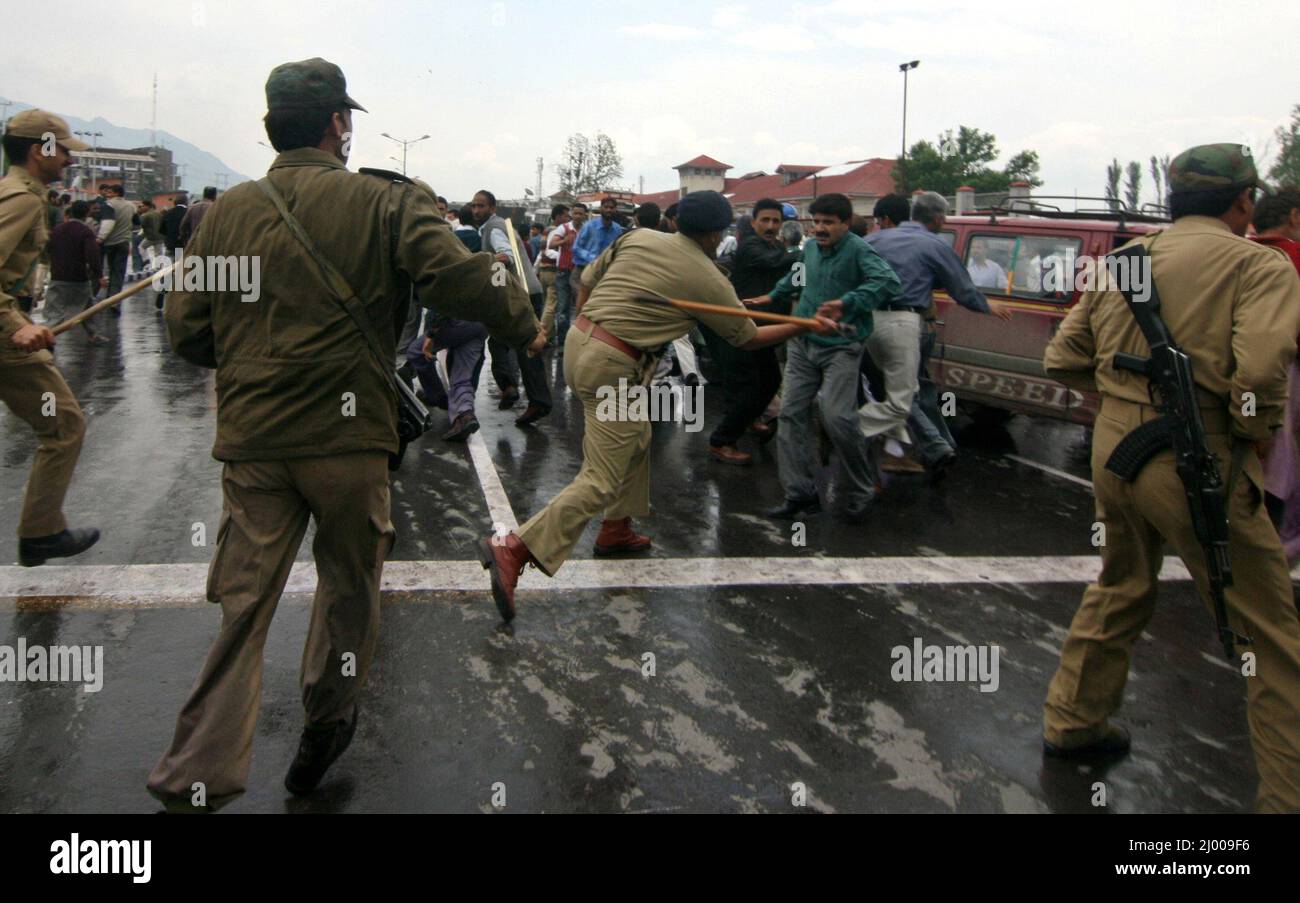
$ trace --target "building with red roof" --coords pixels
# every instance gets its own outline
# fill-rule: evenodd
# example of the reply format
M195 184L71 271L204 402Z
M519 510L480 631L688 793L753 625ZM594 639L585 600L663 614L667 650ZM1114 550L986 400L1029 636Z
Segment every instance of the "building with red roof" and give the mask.
M808 216L808 207L817 196L832 193L843 193L851 199L855 213L870 216L877 199L897 191L892 173L896 162L894 158L874 158L827 166L780 163L773 173L751 172L737 178L729 178L725 175L732 167L706 155L701 155L673 168L679 172L679 189L634 196L637 204L653 202L665 209L687 193L702 190L716 190L727 196L738 215L750 212L757 201L766 197L794 205L802 218Z

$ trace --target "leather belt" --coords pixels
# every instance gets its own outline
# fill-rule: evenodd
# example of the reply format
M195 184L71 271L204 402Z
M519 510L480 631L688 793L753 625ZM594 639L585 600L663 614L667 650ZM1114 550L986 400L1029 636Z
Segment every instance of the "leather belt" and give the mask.
M599 325L590 320L584 315L579 315L573 323L579 330L625 354L635 361L639 361L643 355L643 351L632 346L610 333Z
M887 304L877 309L884 311L909 312L921 315L923 314L922 309L911 305Z

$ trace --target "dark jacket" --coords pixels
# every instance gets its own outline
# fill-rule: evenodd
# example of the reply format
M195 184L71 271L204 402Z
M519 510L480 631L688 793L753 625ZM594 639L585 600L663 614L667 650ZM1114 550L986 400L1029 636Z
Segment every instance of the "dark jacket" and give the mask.
M46 248L50 261L52 280L62 282L75 282L98 281L101 274L101 254L94 230L79 220L66 220L52 230Z
M177 204L162 214L162 230L166 247L170 253L178 247L183 247L184 243L180 238L180 227L188 209L186 205Z
M730 278L739 298L744 299L767 295L801 257L798 249L787 249L779 239L768 241L757 235L747 222L740 227L739 239ZM756 305L753 309L789 313L789 304Z

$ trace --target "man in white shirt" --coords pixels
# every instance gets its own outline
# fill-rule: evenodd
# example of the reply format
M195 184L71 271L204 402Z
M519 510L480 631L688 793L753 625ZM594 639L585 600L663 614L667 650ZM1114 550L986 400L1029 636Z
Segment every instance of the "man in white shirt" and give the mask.
M981 239L973 239L971 246L971 258L967 266L968 272L974 285L979 288L997 289L1005 292L1007 288L1007 276L1005 270L998 264L987 257L987 243Z

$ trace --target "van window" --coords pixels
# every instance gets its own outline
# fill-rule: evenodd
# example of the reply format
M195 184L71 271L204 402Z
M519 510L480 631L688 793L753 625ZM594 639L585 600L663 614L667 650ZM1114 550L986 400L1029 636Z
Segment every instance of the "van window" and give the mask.
M938 233L938 237L942 239L950 248L955 248L956 236L956 232L944 230Z
M1011 235L975 234L969 239L965 260L968 271L976 287L1024 298L1067 302L1072 298L1076 264L1083 242L1078 238L1035 235Z

